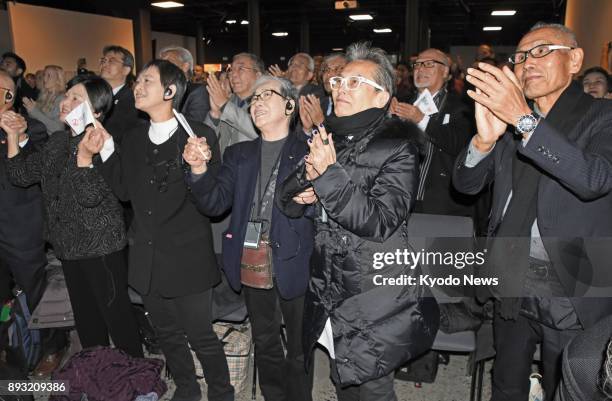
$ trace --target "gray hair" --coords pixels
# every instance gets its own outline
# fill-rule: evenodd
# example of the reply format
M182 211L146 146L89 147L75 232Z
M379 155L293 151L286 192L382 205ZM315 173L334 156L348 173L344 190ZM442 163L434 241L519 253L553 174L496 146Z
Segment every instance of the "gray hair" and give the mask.
M575 32L566 26L561 24L555 23L548 23L540 21L531 27L528 33L538 30L543 29L549 29L557 31L560 34L566 36L570 39L570 43L569 43L571 47L578 47L577 39Z
M270 75L265 74L258 78L253 86L254 90L264 84L271 82L275 82L280 84L280 93L285 99L289 100L293 100L294 104L293 109L293 113L291 114L290 127L294 127L296 121L299 114L298 107L298 91L294 85L288 79L284 78L277 77Z
M347 59L347 55L341 52L334 52L325 56L323 60L323 64L327 64L329 61L337 58L341 58L345 60Z
M260 73L264 74L265 67L264 63L260 57L252 53L244 52L234 55L232 61L236 61L235 60L240 57L244 57L247 58L251 60L254 68Z
M349 62L364 60L362 61L369 61L377 65L377 70L374 76L374 81L379 84L392 96L395 92L395 70L388 58L386 53L383 49L371 46L371 42L357 42L348 46L346 53Z
M288 65L291 65L292 61L297 57L303 57L307 59L307 67L309 71L314 72L315 67L315 63L314 60L309 54L305 53L298 53L294 55L289 59Z
M193 57L191 53L188 49L182 47L176 46L169 46L160 50L159 54L160 58L167 53L175 53L180 61L189 65L189 73L192 74L193 72L193 68L194 62Z

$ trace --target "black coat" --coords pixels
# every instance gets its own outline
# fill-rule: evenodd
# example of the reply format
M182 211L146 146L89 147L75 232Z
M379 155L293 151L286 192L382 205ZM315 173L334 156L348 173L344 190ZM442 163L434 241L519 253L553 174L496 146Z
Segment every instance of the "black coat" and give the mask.
M43 195L45 226L45 237L53 246L55 252L60 259L73 260L103 256L123 249L127 243L122 208L110 188L96 169L77 166L77 148L84 135L74 137L67 131L59 131L54 133L41 149L31 153L22 152L7 161L7 168L10 181L16 185L26 187L40 183Z
M209 94L205 84L189 83L181 107L181 113L189 120L194 120L203 124L210 109Z
M313 254L311 279L305 300L304 325L304 350L308 360L328 318L331 319L338 372L342 385L360 384L387 375L406 361L417 356L431 347L438 328L439 312L435 299L421 286L378 286L374 284L374 276L397 277L403 274L412 275L418 270L410 270L406 265L390 265L379 271L373 268L374 254L380 252L394 252L408 247L406 222L415 197L418 180L418 150L414 139L419 135L415 125L401 121L388 119L383 116L373 123L365 134L354 140L338 135L334 136L337 152L337 162L311 183L328 217L327 223L320 216L315 219L316 236ZM294 216L301 208L290 200L298 187L310 184L301 182L303 171L287 179L279 190L284 195L279 198L285 213Z
M104 121L104 127L113 137L116 144L121 144L127 132L140 123L144 122L142 116L135 106L135 101L132 89L126 84L121 88L117 94L113 96L113 105L111 110L107 115Z
M426 140L432 144L432 153L427 166L421 165L422 170L427 172L423 183L424 187L423 200L417 204L417 211L424 213L434 214L467 216L472 217L476 197L463 194L456 190L452 185L452 173L456 158L469 142L475 132L475 125L473 113L461 100L458 96L452 93L448 93L440 108L439 112L431 116L424 134Z
M537 223L547 253L568 296L577 296L570 299L583 326L587 328L612 311L612 276L609 269L612 254L612 161L612 100L595 100L585 94L579 84L573 83L559 98L545 119L541 120L525 147L508 131L498 141L490 154L472 168L465 167L467 148L458 156L454 170L453 183L457 189L469 194L477 193L490 183L494 183L493 202L488 230L488 235L493 238L502 221L504 208L512 188L512 166L514 155L517 151L542 171L537 190ZM501 274L510 274L500 278L499 292L504 284L521 284L526 271L515 268L528 263L517 263L515 259L509 269L500 266ZM596 287L609 287L607 298L581 297L581 282ZM546 120L553 118L557 121L557 126L572 127L565 130L558 130Z
M142 294L157 290L163 297L175 297L203 292L219 282L220 277L214 252L209 219L197 210L185 181L185 166L181 155L188 137L181 125L168 141L156 146L150 140L148 134L150 122L138 126L128 133L119 151L115 151L105 162L99 164L104 177L109 183L121 201L131 201L134 211L134 219L128 232L129 252L129 284ZM189 123L196 134L205 137L212 150L211 170L215 171L220 160L217 138L212 130L200 123L190 121Z
M222 214L231 208L232 212L229 227L223 234L223 268L230 285L237 291L241 290L240 273L240 264L247 225L251 215L251 210L256 192L257 175L260 169L261 159L261 137L255 140L242 142L228 147L224 155L224 160L217 176L208 173L191 185L194 196L201 211L214 216ZM269 238L272 244L273 265L278 291L284 299L291 299L304 295L310 275L310 260L314 237L312 220L305 217L293 219L282 214L276 205L273 206ZM296 168L296 163L302 160L308 149L303 139L304 135L300 133L290 133L282 149L277 180L278 185Z

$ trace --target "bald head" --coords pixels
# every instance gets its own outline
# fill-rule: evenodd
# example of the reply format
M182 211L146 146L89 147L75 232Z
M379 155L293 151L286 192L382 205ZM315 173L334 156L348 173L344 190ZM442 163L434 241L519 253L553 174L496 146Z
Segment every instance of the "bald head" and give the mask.
M432 48L422 51L418 56L414 64L414 83L417 88L419 93L427 89L433 94L439 91L445 84L448 78L450 70L450 60L446 54L440 50Z
M432 59L443 63L447 66L450 66L451 62L447 55L439 49L431 48L423 51L417 56L417 60L422 59Z

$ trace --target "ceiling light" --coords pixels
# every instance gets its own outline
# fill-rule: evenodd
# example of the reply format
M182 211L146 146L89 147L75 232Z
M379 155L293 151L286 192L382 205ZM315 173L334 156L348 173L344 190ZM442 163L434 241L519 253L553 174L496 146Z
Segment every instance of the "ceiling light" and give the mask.
M393 31L389 28L381 28L379 29L373 29L373 32L376 33L390 33Z
M242 20L240 24L243 25L248 25L249 23L249 21L247 20Z
M277 37L283 37L288 36L288 32L275 32L271 34L274 36Z
M483 26L483 31L501 31L502 29L502 27L500 26L485 26L484 28Z
M355 15L350 15L349 18L354 21L372 20L374 18L369 14L357 14Z
M238 22L234 19L230 20L227 20L226 23L229 24L235 24Z
M335 51L343 51L343 48L339 47L335 47L337 48L333 48L330 50Z
M154 6L162 8L170 8L183 7L184 5L183 3L179 3L174 1L162 1L164 2L159 2L151 3L152 6Z
M516 14L516 10L495 10L497 11L492 11L491 14L493 16L512 16Z

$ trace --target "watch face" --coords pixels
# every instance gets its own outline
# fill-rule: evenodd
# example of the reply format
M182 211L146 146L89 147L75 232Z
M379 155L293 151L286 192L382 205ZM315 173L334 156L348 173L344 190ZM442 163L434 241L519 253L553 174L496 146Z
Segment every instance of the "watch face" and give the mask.
M537 124L537 119L532 115L525 115L520 118L517 125L517 130L521 133L523 134L528 133L534 130Z

